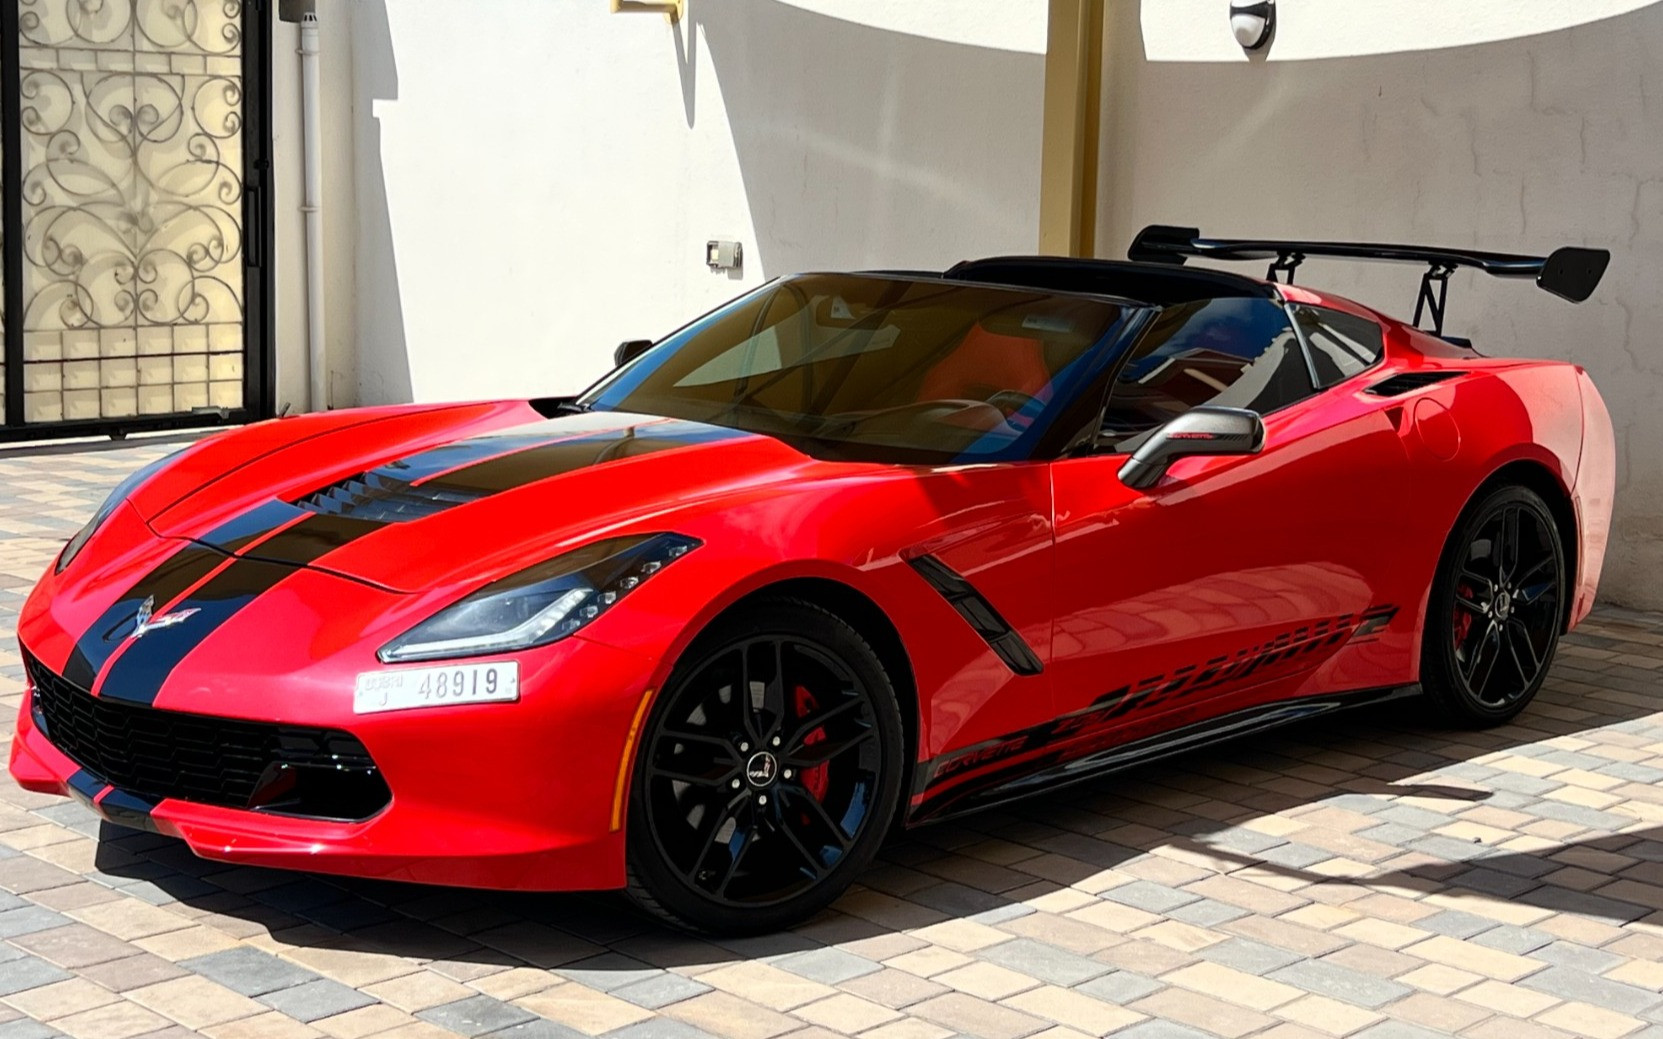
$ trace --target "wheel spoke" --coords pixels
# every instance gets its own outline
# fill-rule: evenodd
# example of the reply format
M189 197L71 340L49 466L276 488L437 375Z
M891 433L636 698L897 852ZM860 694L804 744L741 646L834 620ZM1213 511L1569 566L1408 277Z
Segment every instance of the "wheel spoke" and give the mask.
M667 727L660 730L661 740L693 744L714 748L720 752L728 759L737 763L732 747L729 741L720 737Z
M728 799L720 811L714 812L708 825L702 827L695 844L698 851L692 866L688 873L688 879L697 887L703 887L699 879L705 871L705 865L712 851L719 847L730 847L730 844L717 843L716 836L728 821L732 820L737 828L738 823L737 814L750 797L747 793L743 792Z
M786 643L784 639L774 639L772 645L774 664L774 672L772 680L764 684L762 702L759 710L754 710L754 730L757 734L759 745L767 738L777 733L785 718L786 686L784 666L784 652Z
M774 828L776 833L782 835L803 860L810 872L813 880L817 881L829 872L830 868L820 858L805 845L795 832L794 828L780 821Z
M1484 598L1489 599L1493 598L1495 594L1495 582L1489 577L1480 574L1471 569L1469 565L1463 565L1459 573L1459 578L1474 586L1475 590L1482 592Z
M1533 604L1555 588L1554 559L1549 555L1524 571L1517 579L1516 599L1527 605Z
M793 732L784 741L785 746L793 750L802 746L802 741L815 731L841 720L847 715L859 713L865 708L865 701L857 697L850 697L841 700L831 706L822 708L799 723Z
M737 705L744 730L752 746L760 745L763 741L764 733L758 729L755 706L752 695L752 687L755 680L752 664L754 643L740 646L738 652L741 660L740 671L739 703Z
M839 856L848 850L853 840L852 836L846 833L839 824L832 819L821 802L808 791L794 786L781 787L782 792L788 792L792 803L802 805L807 808L810 818L818 824L818 828L823 829L833 845L837 848Z
M1510 581L1517 567L1521 545L1519 527L1519 518L1521 510L1516 506L1504 510L1501 514L1497 538L1492 547L1498 573L1501 579Z
M1473 677L1469 683L1469 687L1482 698L1485 690L1487 690L1497 662L1501 655L1501 633L1499 627L1492 626L1486 630L1479 652L1483 662L1480 666L1476 657ZM1487 654L1482 653L1484 649L1490 650Z
M754 821L747 827L735 830L734 838L729 841L730 862L727 868L717 885L714 893L719 897L724 896L737 873L743 859L755 844L757 829ZM734 839L738 842L735 848Z
M1496 628L1492 624L1477 632L1469 640L1469 646L1461 676L1475 692L1481 684L1475 681L1487 650L1499 647Z
M1535 645L1528 628L1521 620L1513 619L1508 622L1506 632L1509 649L1523 681L1527 685L1534 679L1542 664L1541 656Z
M738 776L740 770L736 767L729 768L716 777L706 773L697 773L659 765L653 765L651 771L651 778L675 781L701 786L716 788L727 788L733 779Z
M1457 595L1455 599L1455 604L1457 608L1464 609L1476 615L1481 617L1485 615L1485 607L1476 600L1467 598Z
M830 761L842 754L876 737L876 732L869 728L863 728L857 732L841 739L829 739L801 746L784 759L784 763L793 768L810 769Z

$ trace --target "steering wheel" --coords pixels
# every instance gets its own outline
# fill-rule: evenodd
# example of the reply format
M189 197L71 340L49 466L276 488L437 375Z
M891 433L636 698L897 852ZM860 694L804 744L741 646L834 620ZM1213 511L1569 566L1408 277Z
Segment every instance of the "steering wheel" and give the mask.
M1029 405L1038 401L1035 396L1020 391L1007 389L999 391L987 399L986 403L999 409L1005 416L1010 417L1020 412Z
M1005 421L1005 412L987 402L967 399L937 399L906 404L874 412L839 425L850 431L858 428L870 432L901 432L923 420L979 432L995 429Z

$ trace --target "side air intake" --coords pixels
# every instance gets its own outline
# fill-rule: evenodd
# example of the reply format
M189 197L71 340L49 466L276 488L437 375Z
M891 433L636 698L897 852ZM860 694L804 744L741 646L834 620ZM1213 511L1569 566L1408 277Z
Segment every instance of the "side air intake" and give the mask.
M1034 675L1043 671L1043 665L1031 648L967 579L934 557L925 555L909 560L910 566L933 587L989 646L1005 665L1013 672L1020 675Z
M1441 370L1431 370L1399 373L1369 387L1365 392L1382 397L1392 397L1402 395L1441 382L1467 374L1463 371Z

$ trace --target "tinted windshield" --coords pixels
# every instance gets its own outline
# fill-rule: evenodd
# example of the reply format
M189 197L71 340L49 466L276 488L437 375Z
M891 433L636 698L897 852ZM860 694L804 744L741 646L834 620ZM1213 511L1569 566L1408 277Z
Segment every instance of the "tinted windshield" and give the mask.
M937 281L841 274L797 276L766 286L684 329L592 389L582 401L597 408L671 416L844 447L843 455L922 463L997 461L1024 458L1076 393L1101 370L1106 350L1093 349L1115 333L1124 308L1093 298Z

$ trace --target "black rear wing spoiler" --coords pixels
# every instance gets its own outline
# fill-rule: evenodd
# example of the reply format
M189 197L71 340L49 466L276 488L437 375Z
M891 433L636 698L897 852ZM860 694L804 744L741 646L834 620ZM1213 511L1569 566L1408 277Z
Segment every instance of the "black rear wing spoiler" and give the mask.
M1442 335L1448 276L1458 268L1474 268L1496 277L1533 278L1540 288L1576 304L1590 298L1609 265L1610 254L1608 250L1566 246L1542 257L1446 248L1391 244L1206 238L1196 229L1152 224L1137 235L1127 254L1134 261L1182 264L1190 257L1227 261L1271 260L1267 279L1276 282L1280 273L1290 283L1297 267L1308 257L1317 257L1427 264L1413 320L1418 327L1425 311L1429 309L1435 334Z

